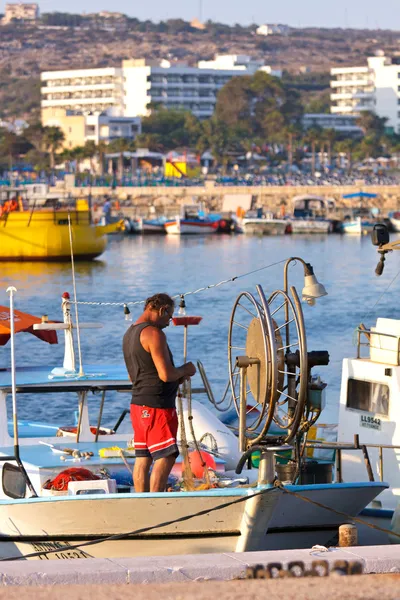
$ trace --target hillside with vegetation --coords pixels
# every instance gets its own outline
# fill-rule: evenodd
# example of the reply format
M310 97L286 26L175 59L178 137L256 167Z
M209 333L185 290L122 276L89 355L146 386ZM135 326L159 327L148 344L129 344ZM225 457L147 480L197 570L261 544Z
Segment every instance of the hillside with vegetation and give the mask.
M284 70L284 81L300 92L304 107L320 111L328 110L329 93L329 69L333 66L365 64L367 56L379 49L393 56L399 56L399 33L390 31L326 29L309 28L303 29L291 29L288 36L275 35L266 37L255 34L256 25L246 27L207 22L204 30L197 29L179 18L157 23L121 16L117 18L104 18L99 15L75 15L67 13L42 14L41 20L33 25L14 23L0 27L0 119L23 118L34 121L39 115L40 94L39 73L44 70L119 66L122 59L144 57L156 59L183 60L193 65L200 59L210 59L217 53L248 54L264 60L267 65Z

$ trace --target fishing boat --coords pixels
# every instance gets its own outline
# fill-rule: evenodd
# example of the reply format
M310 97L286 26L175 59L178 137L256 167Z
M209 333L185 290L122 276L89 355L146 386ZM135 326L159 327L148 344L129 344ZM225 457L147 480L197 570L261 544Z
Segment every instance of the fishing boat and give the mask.
M295 196L292 201L293 213L289 218L292 234L303 233L311 234L316 233L330 233L334 230L332 221L327 215L335 209L335 204L334 200L312 195Z
M388 214L388 217L391 227L394 232L400 232L400 213L399 211L395 211Z
M164 226L167 234L172 235L203 234L214 234L217 232L218 222L211 219L202 213L197 205L184 205L182 208L181 214L172 219L167 220Z
M287 220L275 218L273 214L269 212L264 212L260 209L255 211L248 211L240 222L244 233L260 235L282 235L289 232L290 228L290 224Z
M377 221L370 214L361 216L353 214L349 216L345 217L340 226L340 233L359 235L366 235L371 233Z
M90 211L86 201L81 205L78 200L73 207L64 204L54 203L52 207L40 207L36 208L34 204L28 209L24 210L22 205L10 211L3 209L0 219L0 261L69 261L71 255L68 223L71 222L74 252L76 260L90 260L99 256L105 251L107 244L107 235L117 228L118 224L102 226L93 224Z
M326 364L328 353L307 353L302 312L295 288L286 291L286 285L267 300L260 285L254 294L242 292L233 307L228 336L230 394L239 418L238 436L191 396L196 392L188 385L178 398L182 459L178 460L172 475L180 476L186 467L188 445L198 452L200 448L214 457L213 470L205 470L202 485L161 493L135 493L132 489L132 429L122 433L123 414L112 428L103 426L102 417L106 395L113 391L126 392L128 405L131 386L125 367L100 364L84 365L78 339L79 366L76 362L69 294L62 297L63 323L40 323L33 326L35 331L64 331L65 349L63 365L18 366L15 362L14 326L11 322L11 369L0 369L0 465L2 473L0 491L0 557L72 559L99 556L113 557L211 552L238 552L327 543L346 519L350 520L388 486L383 482L359 481L351 483L332 483L328 474L331 467L325 468L326 479L314 483L298 484L288 480L275 484L276 474L283 473L275 463L275 456L285 456L297 446L296 439L319 414L323 403L323 386L315 384L310 372L313 366ZM31 422L19 436L17 400L25 394L39 394L45 402L48 394L76 393L79 412L77 425L61 423L57 427ZM326 293L307 264L307 284L302 296L310 303ZM88 397L92 392L98 395L98 413L94 421L89 416ZM6 400L10 393L12 397L13 414L12 433L7 422ZM184 354L187 341L186 329L194 317L178 317L175 325L185 325ZM280 332L295 326L296 337L282 339ZM14 314L14 288L9 288L11 321ZM258 453L258 468L242 469ZM92 328L97 324L79 324L79 329ZM272 422L279 431L278 435L271 433ZM203 393L210 391L205 378ZM243 348L243 356L237 356L239 347ZM284 345L292 350L284 354Z
M376 217L374 214L374 209L371 209L363 205L364 200L375 199L378 195L366 192L357 192L350 194L344 195L343 198L348 200L359 199L359 205L351 209L350 213L346 215L340 226L340 233L359 235L366 235L372 232L374 225L378 222Z

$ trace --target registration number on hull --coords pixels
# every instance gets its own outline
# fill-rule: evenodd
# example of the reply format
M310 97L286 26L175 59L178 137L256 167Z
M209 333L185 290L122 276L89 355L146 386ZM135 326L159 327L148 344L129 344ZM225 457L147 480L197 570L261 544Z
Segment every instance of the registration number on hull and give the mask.
M91 556L80 549L74 548L70 549L68 548L71 544L68 542L43 542L31 543L32 552L45 552L37 557L41 560L45 560L56 559L65 560L87 558L91 558ZM53 551L58 550L57 553ZM46 553L50 551L50 554Z
M361 415L360 418L360 426L363 427L372 429L381 431L381 419L373 416L365 415Z

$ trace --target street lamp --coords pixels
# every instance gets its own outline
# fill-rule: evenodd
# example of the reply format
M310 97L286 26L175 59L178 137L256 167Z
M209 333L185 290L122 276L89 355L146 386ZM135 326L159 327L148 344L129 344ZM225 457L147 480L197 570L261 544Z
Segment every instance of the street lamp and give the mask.
M290 301L288 295L289 290L288 281L288 268L290 263L294 261L299 262L303 265L304 271L304 286L302 292L302 300L313 306L317 298L328 295L324 286L318 282L311 264L306 262L299 257L291 257L285 262L284 271L284 291L287 296L284 303L285 325L285 333L286 339L285 343L286 353L285 361L287 362L285 369L288 376L287 384L288 408L288 413L294 413L297 398L296 387L298 382L296 375L296 367L292 364L290 364L289 357L291 353L290 332L289 307ZM303 321L301 306L299 302L297 308ZM295 288L291 287L292 294L296 295ZM305 358L308 364L308 355ZM305 344L305 337L303 341Z
M327 295L327 291L323 285L319 283L314 273L314 270L311 264L306 262L299 257L291 257L286 262L284 268L284 290L287 295L288 291L288 270L289 264L293 261L298 261L302 263L304 268L304 286L302 292L302 300L313 307L316 299Z

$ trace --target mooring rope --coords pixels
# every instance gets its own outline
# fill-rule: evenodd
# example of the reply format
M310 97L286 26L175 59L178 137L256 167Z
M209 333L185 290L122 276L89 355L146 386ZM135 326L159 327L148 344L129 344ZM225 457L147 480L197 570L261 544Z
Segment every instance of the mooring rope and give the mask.
M306 497L299 493L288 489L278 480L276 480L273 487L267 488L223 504L175 519L121 534L116 534L68 546L61 546L54 549L36 552L8 558L0 558L0 562L21 560L64 551L69 551L109 541L114 541L146 533L152 530L187 521L194 518L210 514L211 513L246 501L273 491L277 488L281 490L284 494L288 494L309 503L343 517L349 520L398 538L400 539L400 533L395 532L367 522L357 517L348 514Z
M186 296L193 295L215 288L225 284L230 283L242 278L283 263L288 259L284 259L279 261L278 261L242 274L237 275L227 279L219 281L218 283L212 283L197 289L173 295L172 298L175 299ZM128 302L116 302L94 301L74 301L70 300L71 304L75 304L93 306L133 306L143 304L147 301L145 300L134 301Z

